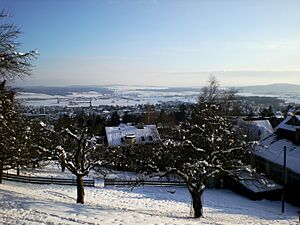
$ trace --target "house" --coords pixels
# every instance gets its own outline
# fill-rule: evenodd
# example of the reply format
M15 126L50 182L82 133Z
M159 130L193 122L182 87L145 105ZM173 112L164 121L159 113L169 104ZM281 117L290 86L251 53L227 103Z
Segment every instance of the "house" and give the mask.
M242 128L243 132L248 135L249 140L256 141L254 140L258 141L263 139L272 134L273 134L274 130L269 121L270 120L264 119L257 119L253 120L240 120L239 123L239 127Z
M29 118L36 121L49 121L49 115L44 113L42 114L38 114L26 113L22 115L27 116L25 117Z
M275 129L274 133L263 139L260 143L253 151L253 161L256 167L262 172L266 174L269 178L273 179L282 185L283 183L284 148L286 148L286 188L287 200L296 205L300 206L300 115L288 115Z
M156 125L146 125L140 124L136 126L125 124L120 124L119 126L113 127L105 127L106 134L108 146L112 147L117 146L136 144L150 143L154 143L160 141L160 136L158 131Z
M235 179L230 176L226 177L223 181L223 186L231 190L252 200L260 200L264 199L273 200L280 200L282 191L282 186L278 184L272 180L258 173L251 173L246 170L241 171L239 170L236 174L242 179Z

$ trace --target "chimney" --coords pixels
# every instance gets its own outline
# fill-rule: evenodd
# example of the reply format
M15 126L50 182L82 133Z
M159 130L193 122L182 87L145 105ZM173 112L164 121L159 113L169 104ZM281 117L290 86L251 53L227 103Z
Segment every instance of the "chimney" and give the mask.
M136 127L138 128L136 129L144 129L144 124L140 122L141 123L138 123Z
M300 144L300 128L296 128L295 137L295 142L298 144Z

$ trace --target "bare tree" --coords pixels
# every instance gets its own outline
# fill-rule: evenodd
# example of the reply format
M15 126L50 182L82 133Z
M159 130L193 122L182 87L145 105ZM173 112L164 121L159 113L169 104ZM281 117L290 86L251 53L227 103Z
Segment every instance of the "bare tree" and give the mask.
M242 113L242 98L237 96L238 91L234 88L220 89L220 85L215 76L211 75L209 79L207 85L202 88L202 91L198 98L198 104L208 103L208 104L212 103L217 104L220 108L219 113L223 114L224 116L239 115L239 113Z
M104 160L102 161L101 153L101 149L105 147L101 144L98 144L96 138L88 134L88 130L87 125L81 125L81 127L77 127L73 125L70 125L66 128L60 128L56 129L51 125L47 125L41 122L43 129L43 133L40 134L45 138L41 138L39 143L36 143L35 147L40 150L52 154L53 158L57 157L61 165L67 168L70 172L76 176L77 184L77 203L81 203L84 204L84 191L83 178L89 174L90 170L97 166L97 167L101 167L105 164Z
M219 83L216 78L216 77L212 75L209 77L208 84L202 88L202 93L199 95L198 100L199 103L206 102L216 102L219 98L221 93L220 92L219 87Z
M19 49L21 45L16 39L21 35L21 31L17 26L12 23L5 21L10 17L9 14L4 11L0 12L0 79L5 80L12 80L16 78L21 78L30 75L31 69L32 68L31 61L37 54L37 51L21 52Z
M172 135L172 139L166 141L159 145L146 145L137 147L135 154L131 149L124 155L124 150L116 149L120 153L113 157L123 162L128 166L128 162L135 163L138 172L145 174L164 176L168 174L174 174L180 177L186 184L191 195L195 218L202 217L202 202L201 197L209 180L214 177L222 175L238 176L238 171L242 169L248 168L249 158L250 151L246 142L238 135L239 131L234 127L229 119L224 114L220 105L220 96L215 81L208 83L211 85L204 89L204 95L199 97L200 101L196 105L193 110L191 119L181 123L176 132ZM126 159L130 154L130 160Z

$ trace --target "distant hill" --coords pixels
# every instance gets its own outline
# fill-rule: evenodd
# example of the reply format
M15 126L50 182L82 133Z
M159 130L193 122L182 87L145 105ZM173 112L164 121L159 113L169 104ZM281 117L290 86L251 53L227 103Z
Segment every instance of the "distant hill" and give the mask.
M91 91L100 93L104 94L108 94L112 93L112 90L108 88L100 86L87 86L75 85L73 86L58 87L42 86L24 86L26 87L17 88L18 90L23 92L38 93L46 94L51 95L61 95L63 96L71 94L74 92L91 92Z
M278 83L276 84L263 85L259 85L240 87L238 88L239 92L255 93L260 94L280 94L295 93L299 94L300 92L300 85L294 84L282 83Z
M189 87L171 87L163 88L155 87L153 88L138 88L135 90L140 91L148 91L165 92L192 92L190 91L196 92L200 92L201 90L201 88Z

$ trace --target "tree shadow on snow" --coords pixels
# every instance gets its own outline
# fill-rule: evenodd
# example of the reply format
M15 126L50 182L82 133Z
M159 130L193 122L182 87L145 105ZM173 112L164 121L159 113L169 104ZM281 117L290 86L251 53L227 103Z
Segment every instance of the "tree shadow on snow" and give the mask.
M184 211L181 209L167 210L162 212L146 207L138 209L132 209L124 207L101 206L101 198L96 206L87 204L83 205L75 203L75 199L68 199L69 203L49 198L45 200L34 199L34 197L27 197L17 192L8 190L0 190L0 208L7 210L14 209L19 209L35 211L40 214L44 214L64 220L85 223L87 223L79 218L87 218L97 214L101 210L110 211L125 211L134 212L154 216L162 216L179 219L193 219L189 214L189 210L191 202L189 194L186 188L155 187L137 187L133 189L122 187L107 188L108 189L116 190L128 193L128 198L143 199L147 198L159 201L159 205L167 204L168 201L178 203L184 203L188 207L184 207ZM296 219L298 208L286 204L286 213L281 215L281 203L268 201L252 201L227 190L217 190L209 189L204 192L203 200L204 208L204 216L217 213L244 215L266 220L279 220ZM58 192L51 191L50 196L53 195L60 198L72 198L68 196L64 196ZM131 197L130 193L135 193Z
M185 203L190 204L190 197L187 189L182 187L160 187L138 186L133 188L129 186L128 187L124 187L124 186L120 187L116 186L117 187L105 187L105 189L117 190L120 191L128 193L133 193L137 195L135 196L129 196L132 198L140 199L147 198L157 200L171 201Z
M220 213L236 215L243 215L265 220L279 220L296 219L298 208L294 207L289 204L286 204L286 214L281 214L281 202L277 201L262 200L260 201L254 201L234 193L229 190L206 189L203 195L204 216L216 213ZM154 187L141 186L133 188L130 187L109 187L109 189L117 190L119 191L137 194L136 196L130 196L130 198L136 198L140 199L147 198L162 201L172 201L186 204L189 208L191 204L191 199L187 189L180 187ZM185 219L190 218L189 211L184 212L175 210L172 212L162 212L159 214L150 209L148 210L140 210L139 213L150 215L154 215L163 216L181 219ZM186 216L180 216L186 214Z
M35 213L39 215L50 216L62 220L71 221L79 223L86 224L87 222L79 218L87 218L94 214L98 213L102 210L111 210L107 208L103 208L100 206L93 206L86 204L87 205L80 204L76 204L74 199L74 203L61 202L57 200L43 200L35 199L31 196L27 197L17 192L8 190L0 190L0 209L4 209L8 211L11 210L27 210L31 213ZM26 220L30 220L30 218L26 218Z
M204 204L204 211L212 211L208 213L218 212L226 214L247 215L245 216L255 217L259 219L270 220L280 220L295 219L295 216L297 216L297 212L299 209L290 205L291 204L286 203L286 213L282 214L281 211L281 202L279 201L260 200L258 201L251 200L243 196L237 194L229 190L223 190L209 189L204 192L203 200Z

